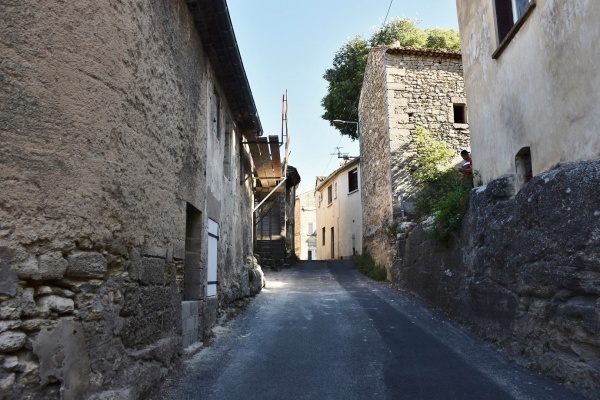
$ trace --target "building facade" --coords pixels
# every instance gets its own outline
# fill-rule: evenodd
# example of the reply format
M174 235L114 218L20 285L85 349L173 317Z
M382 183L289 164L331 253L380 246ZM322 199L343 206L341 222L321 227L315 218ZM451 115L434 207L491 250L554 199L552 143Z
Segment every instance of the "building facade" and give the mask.
M417 49L381 46L370 50L359 105L360 140L362 175L363 239L367 249L379 264L389 268L396 252L395 238L386 233L386 227L399 218L413 216L418 187L410 172L415 169L416 145L416 128L421 127L428 129L436 139L444 141L454 148L458 156L462 149L469 149L469 127L460 52L425 49Z
M459 0L457 3L465 73L469 78L466 82L466 90L470 104L470 120L473 131L472 143L474 164L481 174L483 184L505 175L515 175L517 190L532 177L561 163L600 159L599 110L600 75L595 61L600 58L600 48L594 44L600 36L600 27L597 23L600 12L600 6L593 2L576 1L563 3L547 0L522 1L498 0L487 2L474 2Z
M83 398L106 391L119 398L140 398L168 372L183 347L200 340L216 321L219 307L250 294L249 271L253 267L252 256L253 160L244 141L262 133L224 0L170 1L157 2L31 1L0 4L0 128L2 155L0 166L0 398Z
M317 228L315 190L310 190L296 196L295 217L295 237L296 243L295 247L296 255L300 260L317 260Z
M354 158L344 164L326 178L318 179L315 194L316 202L317 254L318 260L329 260L350 258L356 254L362 252L362 213L360 181L361 171L360 158Z

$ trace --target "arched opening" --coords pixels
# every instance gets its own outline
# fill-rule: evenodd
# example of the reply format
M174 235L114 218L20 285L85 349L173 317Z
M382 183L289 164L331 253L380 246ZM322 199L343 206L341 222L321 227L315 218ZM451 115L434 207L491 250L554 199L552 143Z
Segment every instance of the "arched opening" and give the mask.
M533 176L532 169L532 164L530 147L522 147L517 153L515 159L515 175L516 187L517 191L521 189Z

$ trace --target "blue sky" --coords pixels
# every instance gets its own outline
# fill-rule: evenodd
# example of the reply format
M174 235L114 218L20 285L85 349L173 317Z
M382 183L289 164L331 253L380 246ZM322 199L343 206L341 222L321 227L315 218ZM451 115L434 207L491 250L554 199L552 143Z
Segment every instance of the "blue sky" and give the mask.
M381 26L390 6L390 0L227 0L228 5L238 44L265 135L278 135L281 131L281 101L283 93L287 90L289 102L288 127L291 139L290 164L297 168L302 178L298 193L313 189L316 175L327 175L340 166L340 160L331 154L336 146L342 147L342 152L358 156L358 142L339 135L337 130L319 116L324 113L320 103L327 90L327 83L322 77L326 69L331 67L335 52L350 38L360 34L368 38L373 30ZM455 0L392 0L388 20L397 17L407 17L419 20L420 28L458 28Z

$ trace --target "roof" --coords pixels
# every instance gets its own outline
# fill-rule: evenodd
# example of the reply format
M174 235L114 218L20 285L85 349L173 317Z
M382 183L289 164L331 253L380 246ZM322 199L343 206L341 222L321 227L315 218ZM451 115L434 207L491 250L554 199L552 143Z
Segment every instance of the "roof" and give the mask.
M400 55L431 56L429 57L446 58L461 59L463 54L459 51L441 49L419 48L414 48L395 46L377 46L372 50L379 51L384 51L389 54Z
M318 191L322 188L328 185L336 176L349 169L359 164L360 158L361 157L357 157L338 168L325 178L318 184L316 186L315 190ZM319 178L324 178L322 177L316 177L320 180Z
M248 80L244 68L227 7L226 0L186 0L187 5L194 19L195 25L201 39L203 47L212 66L232 112L232 116L244 136L262 135L262 128Z

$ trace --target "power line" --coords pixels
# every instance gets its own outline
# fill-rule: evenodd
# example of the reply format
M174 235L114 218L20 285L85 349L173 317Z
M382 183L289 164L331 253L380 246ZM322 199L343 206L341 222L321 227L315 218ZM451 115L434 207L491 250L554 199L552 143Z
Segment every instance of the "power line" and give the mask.
M393 2L393 0L391 0L390 3L390 4L387 11L386 16L384 20L384 23L382 25L382 30L385 25L385 24L387 21L388 16Z

